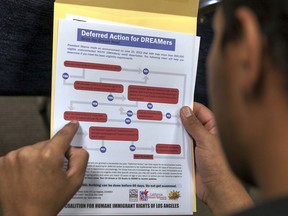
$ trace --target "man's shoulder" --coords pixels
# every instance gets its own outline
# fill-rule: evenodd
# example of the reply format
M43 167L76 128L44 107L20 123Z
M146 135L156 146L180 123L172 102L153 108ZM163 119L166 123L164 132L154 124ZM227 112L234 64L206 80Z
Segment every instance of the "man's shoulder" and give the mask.
M287 216L288 214L288 196L283 198L263 203L255 206L255 207L242 212L235 215L233 216Z

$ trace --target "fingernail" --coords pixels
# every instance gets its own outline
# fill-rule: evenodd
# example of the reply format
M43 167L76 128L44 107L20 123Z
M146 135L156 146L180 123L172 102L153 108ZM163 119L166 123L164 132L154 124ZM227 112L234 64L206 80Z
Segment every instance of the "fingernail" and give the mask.
M191 116L192 115L191 110L189 107L184 107L182 111L183 111L184 116L187 118Z
M77 120L73 120L72 119L71 123L75 124L79 122Z

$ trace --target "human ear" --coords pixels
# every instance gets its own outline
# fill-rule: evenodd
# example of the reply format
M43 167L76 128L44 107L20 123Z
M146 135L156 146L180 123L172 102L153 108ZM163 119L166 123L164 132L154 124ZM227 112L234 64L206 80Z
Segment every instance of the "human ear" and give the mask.
M238 55L240 64L241 78L242 76L241 83L242 89L244 93L249 95L254 94L258 84L261 77L261 66L262 50L263 52L262 45L262 40L260 28L256 15L248 8L244 7L238 8L235 13L235 16L239 23L241 27L241 36L239 40L239 47L240 54Z

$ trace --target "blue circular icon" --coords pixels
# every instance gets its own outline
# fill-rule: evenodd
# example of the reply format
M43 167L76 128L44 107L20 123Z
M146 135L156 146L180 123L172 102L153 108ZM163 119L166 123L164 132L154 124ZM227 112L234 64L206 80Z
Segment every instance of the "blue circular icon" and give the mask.
M130 151L134 152L136 150L136 146L134 145L130 145L129 150L130 148Z
M131 123L131 119L130 118L126 118L125 121L126 124L130 124Z
M167 113L166 116L167 119L171 119L172 116L171 113Z
M148 109L152 109L153 108L153 104L152 103L148 103L147 106Z
M113 101L114 100L114 96L110 94L110 96L109 94L107 98L109 101Z
M100 150L101 153L105 153L107 149L105 148L107 147L102 146L100 149Z
M149 73L149 69L145 68L143 70L143 74L146 75L150 74Z
M69 74L67 73L63 73L62 76L63 79L67 80L69 78Z
M132 117L133 115L133 113L130 109L128 112L127 110L127 115L128 117Z
M98 103L95 99L93 102L92 100L92 105L93 107L97 107L98 105Z

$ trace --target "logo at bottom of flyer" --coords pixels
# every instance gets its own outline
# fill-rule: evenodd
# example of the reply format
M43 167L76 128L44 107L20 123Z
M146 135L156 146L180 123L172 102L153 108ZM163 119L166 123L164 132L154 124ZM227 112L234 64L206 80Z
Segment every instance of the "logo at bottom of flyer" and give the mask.
M148 201L148 197L149 191L145 189L144 191L140 191L139 193L140 197L140 201Z
M174 191L170 191L168 196L169 198L169 200L178 200L181 196L181 195L180 191L172 190Z
M152 201L152 200L155 201L161 201L168 200L167 192L166 191L156 190L148 191L146 188L144 191L140 191L139 194L140 201L149 201L147 200Z
M132 202L137 202L138 200L138 189L129 189L129 201Z

